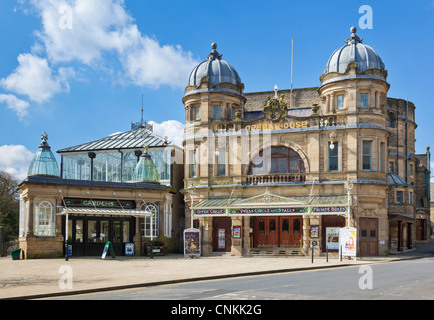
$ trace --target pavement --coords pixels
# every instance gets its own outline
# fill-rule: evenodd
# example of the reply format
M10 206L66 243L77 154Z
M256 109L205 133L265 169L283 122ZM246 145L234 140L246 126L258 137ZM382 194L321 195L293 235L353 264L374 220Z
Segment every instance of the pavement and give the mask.
M383 263L422 258L434 255L434 240L427 244L416 244L413 250L398 254L385 257L367 257L351 260L345 257L341 261L338 256L329 256L328 261L325 255L314 257L313 264L310 256L256 256L238 257L227 254L195 258L187 258L180 254L171 254L163 256L147 257L117 257L113 260L110 256L104 260L99 257L70 257L68 261L63 258L57 259L13 260L10 256L0 258L0 300L5 299L23 300L64 296L121 289L135 288L177 283L276 273L295 272L329 268L352 267L360 265Z

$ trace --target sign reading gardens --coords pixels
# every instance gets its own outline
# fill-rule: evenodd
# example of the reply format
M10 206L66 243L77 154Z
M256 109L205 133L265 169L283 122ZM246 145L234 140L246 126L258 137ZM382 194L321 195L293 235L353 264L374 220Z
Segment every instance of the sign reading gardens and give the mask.
M87 199L86 199L65 198L65 203L67 207L94 207L98 208L129 209L134 209L135 205L135 201L102 200L93 199L95 200Z
M193 210L193 214L198 216L213 215L254 215L296 215L309 214L309 207L299 207L297 208L251 208L247 209L243 208L229 209L199 209ZM343 206L331 206L327 207L311 207L310 213L318 215L323 214L335 214L344 213L347 211L347 207Z

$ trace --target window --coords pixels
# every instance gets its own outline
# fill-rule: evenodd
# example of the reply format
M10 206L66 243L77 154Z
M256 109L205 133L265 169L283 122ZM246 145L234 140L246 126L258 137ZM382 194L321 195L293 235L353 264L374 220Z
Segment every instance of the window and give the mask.
M389 173L394 173L395 169L394 168L394 162L389 162Z
M387 127L391 128L395 128L396 118L396 117L393 113L389 113L388 118Z
M299 154L293 150L289 148L283 147L271 147L271 149L261 150L253 159L249 169L249 175L277 174L298 173L304 173L305 171L304 163Z
M214 105L213 108L213 118L214 120L218 120L221 119L221 105Z
M331 144L329 142L329 156L328 160L329 164L329 172L339 171L337 170L339 169L338 162L338 153L339 147L338 143L334 143L334 149L330 148Z
M344 95L338 95L337 98L337 109L339 110L344 108Z
M194 116L194 121L196 121L200 120L200 109L199 107L195 107L193 108Z
M154 237L158 237L159 216L159 212L158 205L156 204L145 204L142 206L142 210L145 210L150 212L154 214L152 218L152 236ZM145 237L150 237L151 235L151 217L140 218L140 231L144 236Z
M189 164L190 170L190 178L196 177L196 150L190 150L190 166Z
M410 175L413 175L414 167L411 163L410 166Z
M237 108L233 107L231 109L231 119L234 120L235 120L236 116L235 115L236 109Z
M413 192L409 192L409 203L412 204L413 204Z
M396 203L398 204L402 204L403 202L403 191L396 191Z
M44 200L35 205L35 209L34 232L36 236L55 236L55 216L54 207L52 203L48 201Z
M384 155L385 143L383 142L381 142L380 147L380 172L384 172Z
M360 107L363 108L368 108L369 104L368 106L368 95L367 93L363 93L361 94L360 95Z
M217 176L225 176L225 166L226 168L225 162L225 158L226 154L225 149L219 149L217 155Z
M372 169L372 141L363 141L363 148L362 152L363 152L362 158L363 156L362 163L362 170L367 171L371 171Z

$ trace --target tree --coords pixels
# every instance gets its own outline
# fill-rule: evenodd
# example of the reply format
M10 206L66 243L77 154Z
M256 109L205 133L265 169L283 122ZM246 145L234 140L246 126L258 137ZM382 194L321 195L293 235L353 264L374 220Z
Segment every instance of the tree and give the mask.
M18 181L13 176L6 172L0 171L0 225L4 227L4 238L5 242L7 242L15 239L18 237L19 227L19 200Z

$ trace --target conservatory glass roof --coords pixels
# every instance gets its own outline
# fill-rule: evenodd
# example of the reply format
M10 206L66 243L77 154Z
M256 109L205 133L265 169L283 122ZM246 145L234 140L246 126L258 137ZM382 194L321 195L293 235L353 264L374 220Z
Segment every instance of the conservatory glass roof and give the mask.
M161 137L144 128L139 128L139 129L111 135L107 137L94 141L71 147L57 151L58 153L81 152L126 149L141 149L145 143L149 148L158 147L163 147L169 144Z

